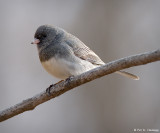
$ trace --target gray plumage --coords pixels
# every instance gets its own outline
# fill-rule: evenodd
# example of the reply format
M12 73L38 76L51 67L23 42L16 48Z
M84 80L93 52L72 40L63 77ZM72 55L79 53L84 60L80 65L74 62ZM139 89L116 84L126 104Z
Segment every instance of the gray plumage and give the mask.
M82 73L104 64L105 64L94 52L81 41L76 37L72 35L64 30L58 27L54 27L49 25L41 25L37 30L35 34L35 38L39 40L39 42L37 45L40 60L44 68L51 74L61 79L65 79L69 77L70 76L78 75ZM127 72L121 71L116 72L122 75L129 77L133 79L138 79L138 77L134 75Z

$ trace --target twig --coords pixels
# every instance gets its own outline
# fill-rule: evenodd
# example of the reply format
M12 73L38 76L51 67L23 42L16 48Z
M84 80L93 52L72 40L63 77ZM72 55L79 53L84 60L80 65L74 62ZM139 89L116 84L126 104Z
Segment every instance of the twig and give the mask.
M26 111L32 110L37 106L45 102L62 94L76 87L93 80L97 78L99 78L105 75L107 75L122 69L129 68L135 66L143 65L149 63L153 62L158 61L160 60L160 49L158 49L158 50L141 54L131 56L127 57L114 61L108 63L100 67L93 69L78 76L71 78L71 80L66 80L55 85L56 86L51 87L51 94L49 97L46 93L46 91L44 91L36 95L31 98L29 98L13 106L2 111L0 111L0 122L1 122L10 118Z

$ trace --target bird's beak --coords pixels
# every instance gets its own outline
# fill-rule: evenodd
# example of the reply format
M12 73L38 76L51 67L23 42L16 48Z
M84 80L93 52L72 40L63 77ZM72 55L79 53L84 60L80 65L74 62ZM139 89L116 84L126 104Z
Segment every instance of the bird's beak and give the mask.
M33 44L39 44L40 42L40 40L36 38L34 38L34 40L30 43Z

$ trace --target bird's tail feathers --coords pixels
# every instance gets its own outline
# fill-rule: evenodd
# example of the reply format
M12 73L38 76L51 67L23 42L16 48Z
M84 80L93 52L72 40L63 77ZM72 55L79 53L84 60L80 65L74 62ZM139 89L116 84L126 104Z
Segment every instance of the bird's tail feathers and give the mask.
M116 73L126 77L130 78L134 80L139 80L139 77L133 74L129 73L125 71L116 71Z

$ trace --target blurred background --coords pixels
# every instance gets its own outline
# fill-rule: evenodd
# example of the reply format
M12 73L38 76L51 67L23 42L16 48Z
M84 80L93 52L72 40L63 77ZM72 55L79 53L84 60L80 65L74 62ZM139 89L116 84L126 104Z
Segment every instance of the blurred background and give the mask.
M29 0L16 0L12 1L6 0L0 0L0 47L0 83L1 87L0 92L0 110L2 110L33 96L38 93L43 91L51 84L60 80L49 75L42 67L39 60L36 46L30 44L34 37L34 34L39 25L49 24L58 26L77 36L81 40L100 56L104 62L108 62L114 60L131 55L154 50L159 48L160 44L160 0L149 0L85 0L37 0L33 1ZM134 132L134 129L160 129L160 76L160 62L149 64L128 69L126 70L139 76L140 80L136 81L114 74L109 75L86 84L72 90L62 95L39 106L32 111L29 111L0 123L0 133L45 133L124 133Z

